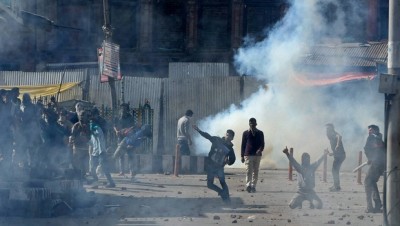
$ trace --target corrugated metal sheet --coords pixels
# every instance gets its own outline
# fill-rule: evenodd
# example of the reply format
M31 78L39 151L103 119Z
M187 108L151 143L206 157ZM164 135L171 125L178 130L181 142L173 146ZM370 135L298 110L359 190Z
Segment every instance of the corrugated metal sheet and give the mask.
M70 72L66 71L65 74L62 72L32 72L10 71L0 71L0 85L16 86L29 85L37 85L56 84L60 84L62 76L63 78L63 82L81 82L84 80L86 72L85 70L78 70L80 71ZM59 101L74 99L82 99L82 90L80 86L77 86L65 92L61 93L59 97Z
M179 118L183 116L186 110L190 109L194 111L193 121L197 121L211 115L213 115L226 109L232 104L238 105L245 98L249 96L258 89L259 83L258 81L252 78L230 77L208 77L206 78L166 79L165 84L165 106L164 114L165 116L164 127L165 141L164 139L165 154L173 154L175 150L177 122Z
M312 65L320 65L331 66L338 65L350 67L375 67L377 62L381 62L386 63L387 59L387 42L381 42L377 43L360 44L358 43L348 44L343 44L335 46L321 45L312 47L302 63Z
M191 109L195 112L194 119L196 121L211 115L217 114L227 108L232 104L238 104L257 90L261 83L252 77L220 77L186 78L169 78L165 79L159 78L125 77L123 81L116 81L117 96L120 101L122 94L122 84L124 83L124 88L125 102L129 102L132 108L137 108L139 104L143 105L147 99L154 110L153 145L153 153L158 153L159 143L164 154L173 154L175 150L176 140L176 125L177 121L184 113L187 109ZM86 77L87 72L89 76L89 101L94 103L99 106L111 106L110 89L108 83L100 83L97 69L80 69L65 72L64 82L82 82ZM23 85L59 84L62 72L0 72L0 85L8 85L12 86ZM82 87L77 87L60 95L60 101L74 99L82 99Z
M180 63L169 63L169 78L176 78L199 77L206 77L225 76L229 76L229 64L225 63L184 63L178 62Z

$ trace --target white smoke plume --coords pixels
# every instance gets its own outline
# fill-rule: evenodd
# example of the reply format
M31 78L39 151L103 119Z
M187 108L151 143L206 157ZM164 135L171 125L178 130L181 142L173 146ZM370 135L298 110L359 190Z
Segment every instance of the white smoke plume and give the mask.
M383 133L383 112L384 102L383 95L378 93L375 81L363 81L351 82L320 87L300 85L294 78L299 71L299 67L310 46L345 39L348 32L345 20L348 13L360 15L364 12L354 12L361 7L350 4L350 10L343 10L338 0L292 0L284 18L268 31L264 40L256 43L250 41L245 43L237 52L234 58L237 71L243 75L256 76L260 81L260 89L238 107L232 105L229 109L202 120L198 123L200 128L208 128L209 134L221 136L225 134L226 129L233 129L236 133L234 141L234 147L237 158L235 167L244 166L240 162L240 148L242 136L242 132L248 129L248 120L252 117L257 118L258 128L264 132L266 143L263 156L262 167L271 168L282 168L287 167L287 158L281 153L285 146L294 148L296 159L304 152L310 152L312 160L317 159L330 145L325 133L325 124L333 123L337 132L342 135L347 157L343 165L344 168L351 169L358 165L358 152L362 151L367 134L367 126L371 124L377 124ZM324 18L324 12L331 9L335 11L333 18ZM195 143L201 142L205 142L197 139ZM196 145L198 147L210 145ZM209 150L202 150L204 154Z

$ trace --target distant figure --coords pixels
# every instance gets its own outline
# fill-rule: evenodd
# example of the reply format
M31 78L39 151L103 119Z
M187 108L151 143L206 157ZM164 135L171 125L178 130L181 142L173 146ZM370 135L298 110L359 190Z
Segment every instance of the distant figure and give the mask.
M112 178L110 173L108 161L108 157L106 151L105 139L104 134L100 126L95 123L96 122L91 121L90 126L91 136L89 144L92 162L90 172L94 179L97 185L98 179L98 177L96 171L96 169L99 165L107 179L108 183L105 187L110 188L116 187L116 186L113 179Z
M183 155L190 155L190 150L189 146L192 145L192 141L190 131L190 119L193 115L193 111L191 110L187 110L184 116L183 116L178 120L177 127L177 140L178 144L180 147L180 154Z
M324 158L328 153L326 149L324 154L314 163L310 164L310 155L306 152L302 154L301 161L301 165L290 155L287 146L283 151L286 155L293 166L297 172L298 190L290 202L289 207L293 209L298 207L302 208L303 201L308 200L310 203L310 208L312 209L314 208L321 209L323 205L321 200L315 192L314 190L315 184L315 172L319 166L322 162ZM316 201L316 205L314 205L314 200Z
M119 116L115 121L114 129L116 136L117 134L118 141L116 142L120 143L126 136L128 130L132 130L130 129L135 126L133 115L130 112L130 108L129 104L125 103L121 103L120 108ZM124 170L125 172L125 153L124 153L119 156L118 162L119 160L119 176L123 176L125 175ZM128 161L130 161L129 159L128 157ZM127 163L130 164L132 163Z
M72 114L70 115L68 119L74 124L78 122L79 120L78 116L81 112L85 110L84 106L82 102L77 102L75 105L75 112L71 112Z
M379 130L379 127L375 125L368 125L368 133L369 133L364 149L365 154L368 160L368 163L370 166L365 178L364 183L366 195L367 206L366 213L378 213L382 212L382 203L380 197L378 188L377 183L380 177L383 173L385 169L386 152L383 140L382 139L382 135ZM375 202L375 208L372 203L372 199Z
M131 172L131 180L135 182L135 178L134 152L142 143L146 138L151 138L152 136L152 132L151 127L149 124L145 124L139 129L132 127L127 134L118 144L118 146L114 153L113 158L116 159L126 154L128 155L130 174Z
M73 153L72 154L72 162L74 169L82 171L81 172L82 179L86 174L86 164L89 160L89 148L88 144L91 138L91 134L89 125L90 113L84 110L79 112L78 117L79 121L73 125L71 132L70 138L69 139L69 143L72 148Z
M207 174L207 187L212 190L216 191L221 197L224 202L230 203L230 199L228 186L225 180L224 167L226 164L231 165L235 162L236 158L233 148L232 140L233 140L235 134L233 130L227 130L225 136L221 138L216 136L212 136L209 134L200 130L197 126L194 125L193 128L200 133L200 135L209 140L212 144L209 154L205 161L205 166ZM216 176L219 180L222 188L219 187L214 184L214 179Z
M256 186L258 179L259 168L263 149L264 149L265 143L264 139L264 135L262 131L256 128L257 123L255 118L249 118L249 124L250 128L243 132L242 138L241 149L241 162L245 163L246 169L246 188L247 192L256 192Z
M342 136L334 130L334 125L329 123L330 124L326 124L326 134L330 142L332 153L328 154L331 156L333 155L334 159L332 167L332 171L333 181L334 182L333 186L328 189L331 191L339 191L341 190L340 183L340 169L342 164L346 157L346 154L343 145L342 140Z

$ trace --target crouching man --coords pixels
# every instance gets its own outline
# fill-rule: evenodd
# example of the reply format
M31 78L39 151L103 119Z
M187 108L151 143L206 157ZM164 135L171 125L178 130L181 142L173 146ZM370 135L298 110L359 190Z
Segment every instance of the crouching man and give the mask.
M325 152L318 160L311 164L310 161L310 155L306 152L302 154L301 159L301 165L290 155L288 150L287 146L283 151L287 156L290 162L293 166L297 172L298 190L292 199L289 204L290 208L294 209L295 208L302 208L303 201L308 200L310 203L310 208L312 209L314 208L321 209L323 204L321 200L315 192L314 190L315 184L315 172L316 170L322 162L325 156L329 153L327 149ZM314 205L314 200L316 201L316 205Z
M192 127L201 134L200 135L209 140L212 144L211 149L208 156L205 160L205 169L207 173L207 186L208 188L217 192L225 203L230 203L230 199L228 186L225 180L224 167L226 164L231 165L235 162L236 158L233 148L232 140L233 140L235 134L233 130L227 130L227 131L224 137L211 136L211 135L207 133L202 131L195 125ZM220 180L221 188L214 184L214 178L216 177Z

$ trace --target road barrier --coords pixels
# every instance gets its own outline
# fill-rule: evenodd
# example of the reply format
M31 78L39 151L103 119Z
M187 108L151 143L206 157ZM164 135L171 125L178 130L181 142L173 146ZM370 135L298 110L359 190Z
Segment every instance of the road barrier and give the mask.
M180 154L180 146L178 143L176 146L175 159L174 174L174 176L178 177L179 176L180 162L181 157Z
M291 163L290 162L289 160L289 170L288 168L289 173L288 177L289 181L291 181L294 179L292 178L293 172L293 167ZM293 156L293 152L294 152L293 148L290 148L290 152L289 153L292 158Z

